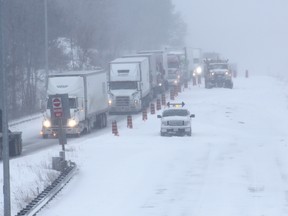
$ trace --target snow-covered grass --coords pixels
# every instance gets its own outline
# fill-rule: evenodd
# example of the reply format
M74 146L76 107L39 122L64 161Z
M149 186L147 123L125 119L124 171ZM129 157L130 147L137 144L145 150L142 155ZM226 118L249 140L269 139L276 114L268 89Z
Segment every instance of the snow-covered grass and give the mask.
M111 131L104 133L95 133L94 137L79 140L75 139L68 141L66 154L68 159L76 162L79 168L79 172L72 180L39 215L48 216L68 215L135 216L173 216L177 215L186 216L205 216L209 215L220 216L253 216L257 215L274 216L283 216L288 214L288 135L286 127L288 120L288 90L287 83L272 77L262 76L256 76L249 79L241 78L234 79L234 90L221 88L207 89L197 86L190 86L176 98L178 102L184 101L191 112L195 114L196 118L192 120L192 137L160 137L160 121L156 116L160 111L154 115L148 114L148 121L142 121L142 115L133 115L133 129L126 128L126 121L118 122L119 136L114 136ZM11 160L11 172L13 212L19 210L16 200L18 189L28 191L36 188L35 181L47 182L39 180L39 175L51 172L49 168L53 157L58 155L61 146L53 146L47 150Z

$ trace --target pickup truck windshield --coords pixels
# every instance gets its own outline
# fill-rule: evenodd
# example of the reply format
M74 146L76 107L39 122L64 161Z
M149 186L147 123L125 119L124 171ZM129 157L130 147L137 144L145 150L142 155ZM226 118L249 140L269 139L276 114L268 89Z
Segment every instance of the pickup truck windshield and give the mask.
M115 82L110 82L109 85L110 90L128 89L137 89L137 82L135 81L113 81Z
M167 110L163 112L163 117L174 116L185 116L189 115L188 111L184 109L170 109L172 110Z

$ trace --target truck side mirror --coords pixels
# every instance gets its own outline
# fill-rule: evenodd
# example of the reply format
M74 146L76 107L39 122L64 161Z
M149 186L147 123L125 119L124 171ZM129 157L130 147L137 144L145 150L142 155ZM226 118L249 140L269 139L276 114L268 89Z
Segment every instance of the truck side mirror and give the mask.
M191 118L195 118L195 114L191 114L190 117Z
M162 116L161 115L157 115L157 118L162 118Z

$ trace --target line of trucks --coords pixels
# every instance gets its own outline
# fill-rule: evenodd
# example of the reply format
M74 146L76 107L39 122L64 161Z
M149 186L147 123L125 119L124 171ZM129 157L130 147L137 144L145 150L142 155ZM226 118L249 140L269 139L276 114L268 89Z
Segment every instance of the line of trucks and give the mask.
M117 114L136 113L148 107L150 102L159 94L162 94L170 88L188 82L196 70L205 80L205 88L220 87L233 88L232 76L228 60L221 60L218 56L204 59L200 49L191 49L186 48L166 48L163 50L146 50L131 54L125 55L110 62L108 71L101 68L97 68L89 71L71 71L53 74L49 75L48 80L47 98L51 95L68 94L69 100L69 119L60 120L57 118L52 118L52 107L51 100L47 100L47 105L43 113L43 118L41 134L43 138L54 137L59 136L60 127L62 127L68 136L79 136L84 133L88 133L95 128L103 128L107 126L107 122L108 114ZM15 156L20 155L22 151L22 136L21 132L11 132L9 129L9 139L10 155ZM0 128L0 155L2 155L2 128Z
M68 94L69 100L70 118L61 121L61 125L68 136L78 136L84 133L88 133L95 128L102 128L107 126L107 118L108 114L115 114L136 113L148 107L150 102L158 95L166 91L171 86L180 84L189 77L187 68L188 64L186 48L175 51L171 49L159 50L147 50L127 55L117 58L110 62L108 72L101 68L91 71L73 71L48 75L48 84L47 95ZM43 138L47 138L53 136L57 136L60 129L60 123L59 118L51 118L52 112L52 102L48 100L46 109L43 114L44 118L41 133Z
M177 85L181 85L191 79L194 70L201 68L204 72L205 88L220 87L233 88L232 76L229 67L228 60L220 60L219 56L203 60L200 49L190 49L186 48L167 48L163 50L146 50L124 55L110 62L108 72L106 70L99 68L93 71L76 71L53 74L48 77L47 95L68 94L69 98L70 118L61 123L67 135L75 136L79 136L83 133L88 133L95 128L102 128L107 126L107 118L108 114L126 114L137 113L147 108L152 100L158 95ZM51 102L48 101L47 108L44 114L43 126L41 133L44 139L50 136L57 136L60 125L59 119L51 118Z

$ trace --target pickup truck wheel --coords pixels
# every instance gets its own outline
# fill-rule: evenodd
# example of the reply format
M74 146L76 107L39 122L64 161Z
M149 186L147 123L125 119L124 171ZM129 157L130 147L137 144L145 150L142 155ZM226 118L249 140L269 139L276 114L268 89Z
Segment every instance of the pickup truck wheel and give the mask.
M165 136L166 134L162 132L160 132L161 137L162 136Z

